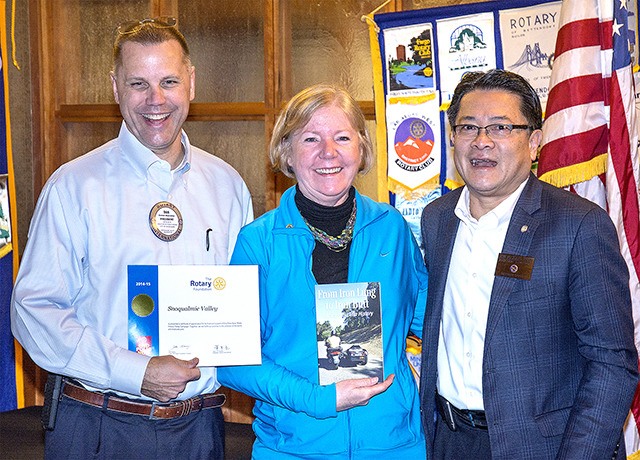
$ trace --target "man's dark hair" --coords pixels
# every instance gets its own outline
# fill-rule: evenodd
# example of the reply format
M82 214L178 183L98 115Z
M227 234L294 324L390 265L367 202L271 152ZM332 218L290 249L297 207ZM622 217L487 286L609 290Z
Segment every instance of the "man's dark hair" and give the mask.
M485 72L470 72L465 74L455 89L447 113L448 120L452 127L455 123L460 107L460 103L463 96L468 93L475 90L500 90L509 92L517 95L520 99L520 108L529 125L534 129L541 129L542 125L542 111L539 98L535 90L526 79L515 73L500 69L495 69Z

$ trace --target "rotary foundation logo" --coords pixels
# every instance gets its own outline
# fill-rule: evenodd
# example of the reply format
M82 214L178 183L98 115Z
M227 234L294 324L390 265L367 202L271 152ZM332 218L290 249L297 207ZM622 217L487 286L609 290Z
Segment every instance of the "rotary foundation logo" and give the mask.
M428 121L417 117L410 117L403 120L397 127L394 138L394 148L398 158L395 161L396 165L406 171L420 171L426 168L435 160L430 157L434 144L434 133Z

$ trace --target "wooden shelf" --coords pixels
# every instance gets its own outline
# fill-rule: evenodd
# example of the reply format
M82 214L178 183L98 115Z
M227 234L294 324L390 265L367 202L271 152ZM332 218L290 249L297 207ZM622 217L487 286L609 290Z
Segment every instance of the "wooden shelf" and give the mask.
M187 121L231 121L252 120L263 121L266 113L266 108L263 102L257 103L191 103ZM122 120L118 104L62 104L56 112L56 116L62 123L85 122L118 122Z
M268 111L264 102L249 102L247 103L191 103L187 121L263 121ZM118 104L62 104L56 112L56 118L65 123L118 122L122 120ZM360 101L359 104L367 119L374 119L375 115L374 105L373 101Z

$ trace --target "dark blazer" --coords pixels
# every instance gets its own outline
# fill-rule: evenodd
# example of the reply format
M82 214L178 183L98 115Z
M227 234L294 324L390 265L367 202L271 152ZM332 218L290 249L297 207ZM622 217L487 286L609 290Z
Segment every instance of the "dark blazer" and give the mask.
M615 228L605 211L589 201L540 181L532 174L515 207L504 242L502 253L534 257L534 265L530 281L496 275L491 294L484 348L483 373L483 396L493 459L550 459L554 458L605 459L614 457L617 443L619 458L625 458L622 427L629 410L638 379L638 359L635 347L628 270L620 253ZM461 193L462 187L430 203L423 212L421 224L426 263L429 273L428 299L425 317L420 388L423 423L426 432L428 457L432 459L433 449L438 336L442 314L443 298L452 250L459 222L453 211Z

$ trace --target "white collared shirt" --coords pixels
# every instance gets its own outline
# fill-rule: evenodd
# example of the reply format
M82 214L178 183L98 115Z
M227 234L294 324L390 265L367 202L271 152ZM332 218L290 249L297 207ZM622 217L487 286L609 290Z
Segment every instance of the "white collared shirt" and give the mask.
M29 232L29 236L13 293L12 331L37 364L52 372L76 378L90 388L115 391L130 397L140 397L140 388L149 358L128 349L127 266L141 264L228 264L239 229L253 218L252 201L247 187L237 172L222 160L190 144L185 132L180 133L185 157L175 170L138 141L123 123L118 138L60 167L47 182L38 201ZM168 242L156 237L150 228L150 213L156 203L168 200L178 209L183 220L183 228L178 238ZM214 391L219 387L214 367L202 367L200 380L189 382L179 399Z
M438 392L456 407L461 409L484 410L482 387L482 369L484 344L490 300L497 260L503 246L509 223L517 201L527 181L525 180L514 192L492 210L478 219L472 216L469 207L469 193L467 187L464 188L455 209L455 213L460 221L454 245L444 294L442 318L440 328L438 351Z

